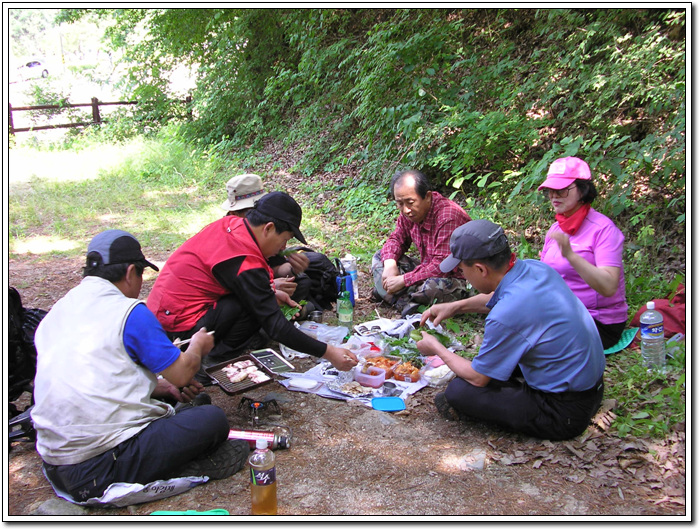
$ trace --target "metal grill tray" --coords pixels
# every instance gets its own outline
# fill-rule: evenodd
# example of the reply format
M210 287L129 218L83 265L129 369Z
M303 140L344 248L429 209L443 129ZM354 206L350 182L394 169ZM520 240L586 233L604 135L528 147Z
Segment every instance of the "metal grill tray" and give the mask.
M274 373L251 355L243 355L205 369L205 373L211 377L227 394L232 395L237 394L243 391L259 387L273 381ZM230 364L244 360L249 360L253 362L258 369L267 375L270 379L261 383L255 383L248 379L242 381L237 383L232 383L222 369Z

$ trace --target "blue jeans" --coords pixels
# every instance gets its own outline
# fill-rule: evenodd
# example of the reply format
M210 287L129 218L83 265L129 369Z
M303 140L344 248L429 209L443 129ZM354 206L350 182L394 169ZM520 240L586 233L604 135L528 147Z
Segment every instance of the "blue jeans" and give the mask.
M178 471L191 461L212 451L228 439L229 425L224 411L212 404L183 409L175 415L153 421L136 435L104 453L77 464L55 466L44 462L44 469L51 482L68 493L78 502L83 502L90 498L101 497L108 486L116 482L147 484L152 481L178 477Z

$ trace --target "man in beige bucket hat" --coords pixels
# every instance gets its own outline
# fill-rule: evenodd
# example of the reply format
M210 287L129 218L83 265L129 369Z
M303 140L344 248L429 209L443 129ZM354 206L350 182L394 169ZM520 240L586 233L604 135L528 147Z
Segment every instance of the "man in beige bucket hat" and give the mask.
M304 252L297 252L286 257L274 256L267 261L274 272L276 289L286 292L294 301L299 302L308 296L310 287L308 279L304 274L309 265L309 261ZM255 174L243 174L232 177L226 184L227 198L221 206L231 215L239 217L245 217L248 211L253 209L256 201L267 194L263 187L261 177ZM299 285L300 281L303 285Z
M227 198L222 205L223 209L229 212L236 211L252 209L257 200L266 194L262 186L262 180L257 174L243 174L230 178L226 185Z

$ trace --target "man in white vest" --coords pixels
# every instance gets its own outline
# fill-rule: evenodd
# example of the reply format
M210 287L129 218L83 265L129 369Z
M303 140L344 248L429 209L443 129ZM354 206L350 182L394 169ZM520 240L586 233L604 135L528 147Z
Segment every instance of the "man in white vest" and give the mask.
M170 341L161 325L139 298L144 267L160 270L145 258L135 236L120 230L109 230L96 235L89 244L82 282L55 304L37 328L35 340L38 355L34 394L35 403L31 415L37 434L37 449L44 463L45 474L54 487L71 495L76 502L101 497L109 485L118 482L146 484L158 480L181 476L207 476L218 479L230 476L242 468L249 452L248 442L228 439L229 423L223 410L211 404L183 407L177 411L165 400L189 402L204 388L192 378L213 346L213 337L203 329L196 333L184 353Z

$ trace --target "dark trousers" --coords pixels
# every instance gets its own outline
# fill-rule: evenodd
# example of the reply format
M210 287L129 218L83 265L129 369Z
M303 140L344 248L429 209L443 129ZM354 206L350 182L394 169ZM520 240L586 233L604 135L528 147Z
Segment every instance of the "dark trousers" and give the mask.
M312 282L310 278L304 273L303 273L295 277L295 283L297 283L297 286L291 298L298 303L304 300L308 300L310 296L312 296L311 290L312 286Z
M44 469L51 482L68 493L78 502L83 502L90 498L101 497L108 486L116 482L147 484L152 481L176 477L179 470L191 461L214 450L228 438L229 426L225 411L213 405L184 408L173 416L153 421L136 435L104 453L77 464L56 466L44 463Z
M246 349L256 349L264 347L261 343L265 343L270 339L266 337L262 338L257 334L261 329L260 324L253 316L249 307L244 306L236 296L228 295L219 299L199 320L191 330L183 332L169 332L168 335L171 340L178 338L186 340L203 327L209 331L214 330L215 340L215 345L206 358L209 365L229 360ZM294 301L299 302L309 297L312 284L311 279L305 274L300 274L295 280L297 287L292 297Z
M463 415L497 425L511 432L518 432L542 439L557 440L570 439L582 433L587 427L591 419L600 407L603 395L603 378L591 390L583 392L569 392L558 394L539 391L515 379L504 382L493 380L485 387L477 387L458 377L449 383L445 392L445 398L452 407Z
M626 326L626 322L614 324L603 324L594 319L594 322L598 330L604 349L608 349L618 343Z
M168 336L172 339L178 338L186 340L203 327L209 331L214 330L215 345L206 358L211 362L227 361L234 356L234 352L238 352L245 348L245 344L253 337L260 328L259 324L252 315L251 311L242 305L239 299L232 295L221 297L199 320L191 330L184 332L169 332Z

